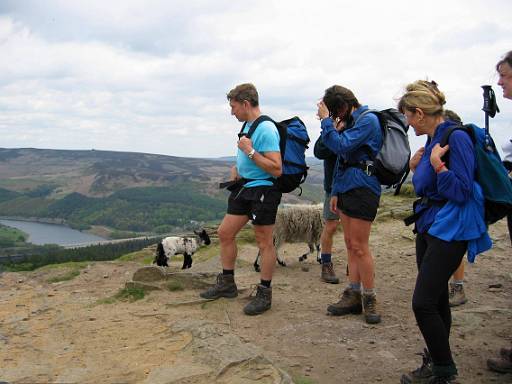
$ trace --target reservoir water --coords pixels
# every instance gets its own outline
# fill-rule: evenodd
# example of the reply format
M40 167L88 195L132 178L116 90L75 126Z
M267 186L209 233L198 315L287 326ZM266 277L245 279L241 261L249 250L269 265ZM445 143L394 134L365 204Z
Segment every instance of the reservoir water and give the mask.
M62 225L25 221L5 219L0 219L0 224L7 226L16 228L24 232L29 235L28 242L38 245L51 244L57 244L62 246L66 246L92 244L105 240L104 238L76 230L70 228Z

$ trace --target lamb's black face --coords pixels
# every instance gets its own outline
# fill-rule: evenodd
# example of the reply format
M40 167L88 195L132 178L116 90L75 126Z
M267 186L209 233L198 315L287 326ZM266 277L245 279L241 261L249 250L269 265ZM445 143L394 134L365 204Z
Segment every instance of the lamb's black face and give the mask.
M210 237L209 236L204 229L203 229L199 236L203 241L205 245L210 245L211 243Z
M155 258L153 262L153 263L158 265L159 266L168 266L168 259L165 253L162 242L159 242L157 246Z

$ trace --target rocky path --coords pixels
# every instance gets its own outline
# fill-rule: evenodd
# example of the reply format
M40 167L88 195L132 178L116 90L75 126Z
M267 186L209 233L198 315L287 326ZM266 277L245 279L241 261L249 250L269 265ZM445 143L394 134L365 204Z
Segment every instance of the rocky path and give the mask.
M243 291L237 299L204 302L196 299L201 285L168 284L167 289L148 292L144 298L133 302L120 300L118 294L141 266L139 262L98 262L84 266L74 279L55 283L51 279L66 272L66 268L44 268L30 273L3 273L0 278L0 380L16 383L289 383L313 384L356 383L398 383L401 373L415 368L420 360L415 354L424 346L409 306L415 279L414 242L410 232L397 220L381 220L377 223L370 239L376 263L377 291L384 322L374 326L367 325L361 316L331 317L326 315L325 307L337 299L347 280L342 274L347 264L341 232L335 238L335 266L342 279L341 285L328 285L319 281L320 267L313 259L299 264L296 257L303 253L305 245L293 243L282 248L288 267L277 267L273 285L273 308L257 318L244 316L242 310L258 278L251 265L257 250L250 244L242 245L236 279ZM512 333L512 251L506 234L506 223L500 222L492 227L492 237L497 241L494 249L477 259L477 263L467 267L466 288L469 299L468 303L453 310L454 323L451 340L462 383L512 383L512 375L498 375L486 370L485 360L495 354L499 347L510 345ZM196 255L192 272L215 273L220 267L213 248ZM173 272L182 264L177 260L170 267Z

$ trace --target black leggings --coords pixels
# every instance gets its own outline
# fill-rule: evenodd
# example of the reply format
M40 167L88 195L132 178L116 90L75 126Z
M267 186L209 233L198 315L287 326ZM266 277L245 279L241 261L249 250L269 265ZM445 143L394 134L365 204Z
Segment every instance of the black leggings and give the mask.
M443 367L455 365L452 358L449 342L451 323L451 313L449 304L448 281L460 264L467 248L467 241L456 241L448 242L441 240L426 233L416 235L416 250L418 273L416 284L413 296L412 305L416 320L433 360L434 366Z

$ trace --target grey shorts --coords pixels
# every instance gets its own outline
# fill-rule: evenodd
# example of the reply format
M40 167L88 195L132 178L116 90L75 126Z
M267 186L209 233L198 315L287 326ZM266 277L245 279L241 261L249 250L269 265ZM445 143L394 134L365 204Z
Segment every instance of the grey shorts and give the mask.
M325 195L323 210L323 218L326 220L339 220L339 218L338 214L334 213L330 210L330 201L331 197L330 193L326 192Z

